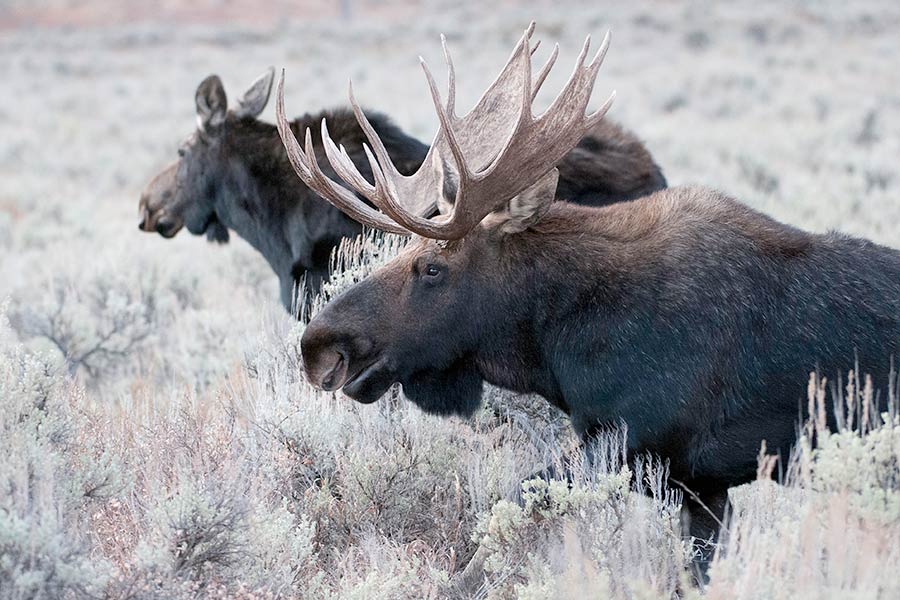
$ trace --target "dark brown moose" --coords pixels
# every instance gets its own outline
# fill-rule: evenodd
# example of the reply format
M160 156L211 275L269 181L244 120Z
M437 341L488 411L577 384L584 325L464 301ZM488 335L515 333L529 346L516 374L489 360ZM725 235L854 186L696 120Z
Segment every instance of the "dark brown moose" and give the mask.
M692 490L684 497L693 536L715 536L730 487L755 479L761 443L784 458L794 443L811 370L832 376L852 370L856 361L882 385L888 382L891 358L900 339L900 252L836 233L811 234L777 222L714 190L685 186L658 192L638 202L589 207L554 201L558 174L554 166L603 115L609 103L587 117L585 111L607 42L589 63L586 43L570 79L552 105L537 117L531 111L532 86L529 41L533 25L519 42L505 68L473 110L462 118L454 114L454 74L450 60L450 90L445 104L427 68L426 72L441 130L420 170L409 176L399 173L352 96L351 103L373 149L367 151L375 184L368 183L322 129L328 160L353 192L321 172L308 133L304 152L284 118L280 88L277 102L279 128L294 169L305 184L361 222L388 231L416 236L397 258L332 301L311 320L300 342L308 380L326 390L338 390L363 404L375 401L398 381L411 401L430 413L469 415L479 406L483 382L541 396L570 415L573 426L584 439L625 422L630 456L650 452L668 461L671 479ZM431 206L446 197L453 200L450 214L426 219ZM381 210L358 200L357 193Z
M193 234L205 234L210 241L228 242L230 229L245 239L265 257L280 280L281 301L291 311L297 284L303 279L313 293L327 276L331 251L343 238L358 235L362 226L297 182L275 127L258 119L269 98L274 71L269 71L258 79L229 111L224 86L216 75L206 78L198 87L195 98L198 128L179 148L179 159L154 177L143 192L140 203L140 229L173 238L184 226ZM596 205L637 198L666 187L665 179L649 153L634 135L611 123L601 121L560 162L560 197L574 202ZM290 125L298 133L326 118L331 126L331 135L348 153L353 163L370 182L372 177L362 147L365 137L351 111L337 109L300 117ZM402 132L385 116L367 111L367 119L384 144L386 152L401 173L410 174L420 167L429 147ZM314 140L318 153L323 151L320 140Z

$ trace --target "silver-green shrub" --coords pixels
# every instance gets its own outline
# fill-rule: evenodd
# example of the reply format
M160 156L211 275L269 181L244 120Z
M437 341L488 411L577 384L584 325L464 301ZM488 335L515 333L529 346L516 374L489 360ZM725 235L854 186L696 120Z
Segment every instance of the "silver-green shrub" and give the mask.
M59 367L39 354L30 353L14 342L5 313L0 309L0 400L0 597L28 599L83 597L101 594L112 572L111 566L103 556L91 557L90 523L84 521L81 512L98 494L113 493L119 488L118 475L110 457L94 458L89 447L80 438L85 422L71 403L79 398L59 373Z

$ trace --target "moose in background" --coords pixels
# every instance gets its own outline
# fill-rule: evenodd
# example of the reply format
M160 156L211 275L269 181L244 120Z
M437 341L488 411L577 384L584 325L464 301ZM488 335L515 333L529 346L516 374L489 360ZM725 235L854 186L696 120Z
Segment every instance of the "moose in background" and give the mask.
M197 128L178 148L178 158L149 182L140 198L141 230L172 238L185 226L190 232L224 244L231 229L262 253L280 281L280 300L288 311L297 311L295 292L302 281L313 294L328 276L331 251L345 238L357 236L362 229L359 223L320 198L312 189L298 184L275 126L258 120L270 96L274 73L271 69L255 81L230 111L221 79L214 75L203 80L196 91ZM559 199L597 206L637 198L667 186L664 176L643 144L631 133L605 120L586 132L581 140L559 161L560 179ZM370 182L373 176L363 148L366 137L349 108L307 114L291 122L290 127L296 134L327 119L334 141L344 148L360 174ZM383 143L388 157L401 174L410 175L420 168L429 147L404 133L383 114L366 112L368 121ZM314 137L315 152L324 158L321 139ZM329 178L336 174L326 167Z

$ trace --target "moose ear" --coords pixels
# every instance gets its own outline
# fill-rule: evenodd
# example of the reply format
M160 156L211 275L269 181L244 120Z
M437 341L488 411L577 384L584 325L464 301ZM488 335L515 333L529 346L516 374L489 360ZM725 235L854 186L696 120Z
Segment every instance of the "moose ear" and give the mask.
M437 203L438 214L442 215L448 215L452 212L456 197L458 186L458 175L450 166L447 162L442 159L439 152L435 152L432 158L435 164L439 162L441 166L439 186L442 191Z
M238 101L238 106L235 110L235 115L239 118L251 117L254 118L260 115L264 109L269 98L273 83L275 74L275 67L270 67L267 71L256 80Z
M503 223L499 229L504 233L517 233L525 230L537 223L546 213L554 200L559 176L558 169L554 168L533 185L509 201L508 207L502 214Z
M221 81L217 75L211 75L202 81L199 85L195 95L198 124L201 130L207 131L221 125L225 120L227 109L227 97Z

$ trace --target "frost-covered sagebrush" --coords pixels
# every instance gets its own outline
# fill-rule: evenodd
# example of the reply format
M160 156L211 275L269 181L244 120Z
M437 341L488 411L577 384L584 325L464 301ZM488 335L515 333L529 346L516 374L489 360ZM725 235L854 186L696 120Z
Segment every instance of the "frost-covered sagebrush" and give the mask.
M107 456L99 455L89 441L82 438L86 425L84 418L70 402L78 393L69 388L52 363L41 356L27 352L13 341L5 314L0 312L0 463L0 598L47 598L100 594L111 572L111 565L101 556L91 560L88 554L91 548L89 524L81 518L81 511L98 495L113 491L120 486L120 474Z
M899 246L900 88L895 84L898 9L887 2L828 2L715 4L575 2L566 6L506 3L487 12L479 2L403 4L401 32L394 3L354 3L355 21L274 18L270 28L263 9L240 23L125 23L103 28L111 5L79 2L79 14L100 18L97 28L4 30L0 38L0 182L0 302L13 323L0 326L0 598L445 598L462 589L474 597L694 598L671 489L646 496L647 474L615 466L567 484L533 479L547 464L578 460L567 420L541 400L487 389L484 407L471 422L425 417L397 395L367 407L307 387L300 372L297 342L302 331L277 304L277 282L265 262L238 238L216 247L185 232L170 241L136 231L138 195L148 178L176 155L177 141L195 122L193 94L199 77L218 72L227 85L246 82L270 64L288 69L286 94L299 112L343 103L349 76L358 94L424 141L437 129L426 86L397 90L397 73L445 32L468 76L457 80L460 111L472 105L529 21L536 18L551 39L578 40L611 27L616 38L598 85L619 91L610 116L639 133L673 184L697 182L715 186L788 223L818 231L833 228ZM897 521L897 421L874 414L865 433L854 426L801 447L787 487L764 480L736 491L734 519L704 594L711 599L899 598L895 565L900 564L900 525ZM382 243L375 236L335 258L339 274L323 298L331 297L397 249L403 240ZM65 1L16 2L24 10L64 9ZM546 90L560 89L567 72L551 74ZM465 569L476 559L489 570ZM878 381L873 394L889 395Z

